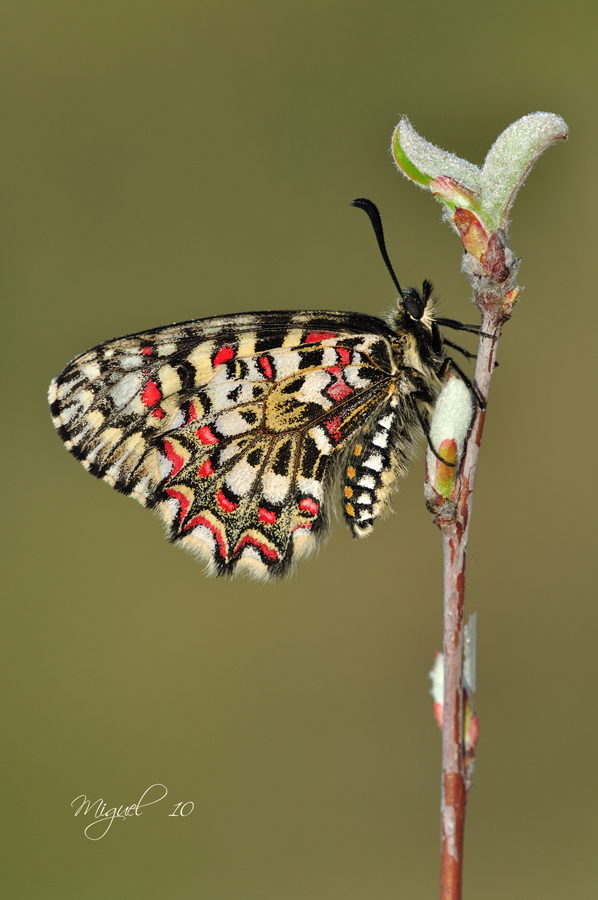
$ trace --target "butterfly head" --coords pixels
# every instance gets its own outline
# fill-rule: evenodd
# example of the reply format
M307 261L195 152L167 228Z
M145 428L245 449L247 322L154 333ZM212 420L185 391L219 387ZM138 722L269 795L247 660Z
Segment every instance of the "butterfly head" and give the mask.
M405 344L405 358L409 365L421 370L438 370L443 360L443 344L441 332L435 320L435 300L432 283L425 279L421 291L413 287L402 290L401 295L397 301L398 308L391 318L391 324L397 334L402 337Z
M434 311L435 299L433 295L433 287L430 281L424 280L421 293L415 288L409 288L404 291L402 296L399 300L401 323L406 330L420 332L423 328L430 331L434 318Z
M394 327L401 333L414 336L418 341L432 338L433 334L437 329L434 312L436 303L436 299L433 294L433 286L430 281L424 280L421 292L413 287L403 289L397 301L398 308L392 317Z

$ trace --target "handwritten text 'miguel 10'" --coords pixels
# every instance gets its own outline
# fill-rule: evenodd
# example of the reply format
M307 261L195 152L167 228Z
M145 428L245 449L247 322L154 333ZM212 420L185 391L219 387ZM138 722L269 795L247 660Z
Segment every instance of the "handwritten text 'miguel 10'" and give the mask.
M92 803L84 794L78 796L71 803L72 807L80 801L80 806L76 809L75 816L82 812L85 816L95 808L93 820L85 827L84 832L86 837L91 840L98 840L105 836L115 819L124 819L142 815L141 808L160 802L167 796L168 791L165 785L157 783L150 786L136 803L126 807L122 806L107 809L107 804L100 798ZM193 811L194 805L192 801L185 803L178 803L170 816L187 816ZM153 799L149 799L150 792L161 794Z

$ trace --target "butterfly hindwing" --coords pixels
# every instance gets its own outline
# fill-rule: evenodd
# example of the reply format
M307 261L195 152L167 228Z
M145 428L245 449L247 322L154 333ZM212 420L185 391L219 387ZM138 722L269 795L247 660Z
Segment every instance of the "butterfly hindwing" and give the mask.
M343 465L345 513L356 536L366 532L386 503L397 475L398 457L391 443L405 424L406 406L396 388L396 336L382 320L359 314L315 311L248 314L188 322L110 341L76 358L51 384L50 401L54 422L67 447L91 473L158 512L168 524L170 539L202 556L216 575L244 569L258 576L283 574L293 559L310 552L327 529L330 488ZM356 481L372 478L370 519L351 520L347 507L348 458L355 461ZM358 461L355 450L370 443L382 454L383 468L369 474L366 456ZM378 447L388 434L387 446Z

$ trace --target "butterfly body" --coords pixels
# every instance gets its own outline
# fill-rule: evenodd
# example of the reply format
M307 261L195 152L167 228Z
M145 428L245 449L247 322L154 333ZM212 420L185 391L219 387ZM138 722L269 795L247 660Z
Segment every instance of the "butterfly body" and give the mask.
M313 550L328 527L332 486L340 477L343 514L354 536L369 534L376 518L383 514L413 452L422 411L432 409L446 368L442 338L434 317L431 285L425 281L423 292L405 291L389 321L352 312L264 312L192 321L108 341L74 359L51 384L49 398L54 423L67 448L91 473L158 512L168 525L170 539L203 558L214 575L245 571L260 578L283 574L294 561Z

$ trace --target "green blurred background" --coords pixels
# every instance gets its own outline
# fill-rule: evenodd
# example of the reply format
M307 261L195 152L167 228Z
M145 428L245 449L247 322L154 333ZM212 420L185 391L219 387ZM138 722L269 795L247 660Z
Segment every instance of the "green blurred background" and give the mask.
M403 284L434 280L444 315L475 322L457 238L440 222L440 206L396 173L388 153L391 132L403 112L426 138L479 164L498 133L520 116L541 109L564 116L572 137L543 156L514 205L511 239L525 292L501 343L480 468L469 554L467 612L478 611L478 763L467 820L465 898L595 898L598 894L595 528L595 298L596 8L588 2L542 3L269 2L22 0L0 5L4 411L7 512L4 517L5 647L4 877L6 897L249 900L382 900L435 897L438 889L440 745L426 676L441 642L441 543L422 500L423 462L415 462L389 517L366 541L354 543L340 521L321 553L279 586L207 579L196 561L165 543L157 519L90 476L65 452L51 425L45 398L48 382L74 355L110 337L190 318L277 307L348 309L380 314L392 307L395 295L364 214L349 207L354 196L369 196L381 206L391 256ZM116 806L133 804L156 781L167 785L169 797L135 820L117 821L102 841L87 841L69 803L80 793ZM186 819L168 817L180 800L196 803Z

